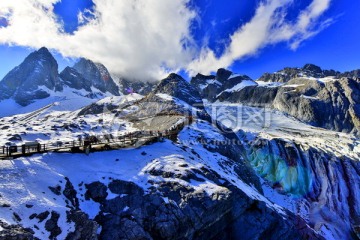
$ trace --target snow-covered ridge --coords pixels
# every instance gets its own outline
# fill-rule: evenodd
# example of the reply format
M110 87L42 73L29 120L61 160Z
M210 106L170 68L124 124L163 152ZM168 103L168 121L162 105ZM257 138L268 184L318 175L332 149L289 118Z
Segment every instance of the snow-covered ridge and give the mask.
M259 85L255 82L251 80L243 80L242 82L236 85L230 89L225 90L225 92L236 92L241 90L246 87L252 86L256 86Z
M97 102L99 104L108 104L119 105L123 104L127 102L131 102L139 100L140 100L145 97L141 95L136 93L131 93L131 94L119 96L113 96L107 97L102 99Z
M257 84L262 87L278 87L283 85L283 83L275 82L268 82L260 81L256 81Z

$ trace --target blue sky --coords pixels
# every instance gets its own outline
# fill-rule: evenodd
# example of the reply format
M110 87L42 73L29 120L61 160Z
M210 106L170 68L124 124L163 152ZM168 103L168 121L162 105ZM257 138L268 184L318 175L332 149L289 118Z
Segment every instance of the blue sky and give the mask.
M133 1L127 0L111 5L111 1L103 0L51 0L42 7L30 5L31 0L21 0L22 5L14 3L0 3L0 79L9 71L20 63L30 53L41 46L45 46L51 49L59 63L61 71L66 65L72 65L78 56L83 56L103 63L111 70L127 77L142 78L158 78L169 71L179 71L191 74L198 72L208 73L225 66L235 72L246 74L256 79L264 72L273 72L287 66L300 67L307 63L314 63L325 69L333 69L344 71L360 68L360 31L358 25L360 21L360 2L347 0L313 0L297 1L285 0L285 5L276 0L261 1L217 0L174 0L170 2L165 0L143 0L137 1L139 5L129 6ZM262 27L273 20L266 29Z

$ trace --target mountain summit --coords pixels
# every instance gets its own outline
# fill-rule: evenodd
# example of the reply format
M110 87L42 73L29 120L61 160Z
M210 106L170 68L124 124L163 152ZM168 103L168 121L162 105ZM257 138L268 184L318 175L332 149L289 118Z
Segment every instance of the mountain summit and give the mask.
M115 83L105 66L99 63L95 63L90 60L82 59L72 67L66 67L59 75L58 70L58 63L47 48L43 47L32 53L18 66L8 73L0 83L0 101L8 99L14 100L19 105L24 107L43 99L57 96L61 99L70 99L81 98L87 100L84 104L89 104L88 99L98 99L111 95L120 96L119 88ZM59 100L53 99L45 102L42 105Z
M308 63L301 68L293 68L287 67L277 72L273 73L265 73L257 80L267 82L283 82L281 83L287 82L292 79L302 77L318 78L333 77L339 79L343 77L354 78L360 78L360 71L358 70L342 73L338 71L332 70L324 70L317 66L313 64Z
M227 89L231 89L245 80L251 80L251 78L245 75L235 74L228 70L221 68L217 72L215 76L214 75L206 76L201 74L197 74L196 76L191 79L191 84L196 87L196 89L201 93L202 98L206 99L210 101L214 101L220 93Z
M44 47L32 53L17 67L8 73L0 83L0 100L12 98L20 105L25 106L38 99L42 99L50 96L46 89L54 91L59 91L63 90L61 81L58 75L58 64L50 52Z
M108 91L109 92L114 95L119 95L119 91L118 87L115 83L110 74L104 65L100 63L95 63L90 60L81 57L80 61L75 64L73 68L78 72L96 88L100 90L100 91L104 93Z

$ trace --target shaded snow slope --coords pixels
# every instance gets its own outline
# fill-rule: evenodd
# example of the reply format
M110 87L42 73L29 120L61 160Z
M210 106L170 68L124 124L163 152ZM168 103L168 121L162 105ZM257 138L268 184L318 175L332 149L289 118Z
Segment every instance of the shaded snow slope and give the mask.
M47 98L38 100L24 107L15 102L13 99L7 99L0 102L0 109L1 107L0 117L4 117L19 114L23 114L32 112L37 110L50 104L54 104L50 110L57 111L75 111L100 99L107 96L112 96L109 94L104 94L99 91L95 90L91 93L93 97L89 98L90 93L84 90L78 90L66 87L64 87L62 92L56 92L49 90L44 90L51 95Z

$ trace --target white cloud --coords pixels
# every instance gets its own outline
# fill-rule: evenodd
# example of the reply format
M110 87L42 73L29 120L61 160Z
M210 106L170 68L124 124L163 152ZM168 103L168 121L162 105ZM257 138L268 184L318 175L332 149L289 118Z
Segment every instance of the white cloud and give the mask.
M300 43L316 34L331 23L331 20L319 21L324 12L329 8L330 0L314 0L307 8L300 12L295 22L288 22L285 17L292 0L265 0L259 5L253 18L242 26L230 36L230 43L226 48L222 56L216 57L213 50L206 45L198 47L194 42L190 32L192 21L200 21L194 10L189 9L188 4L190 0L93 0L95 6L92 12L95 18L89 18L89 12L85 14L79 13L78 18L83 25L73 34L66 34L53 11L53 5L62 0L0 0L0 16L8 19L10 25L5 28L0 28L0 44L11 44L36 48L44 46L58 51L63 55L69 57L84 57L103 63L112 71L127 77L143 79L159 78L169 71L176 71L182 68L186 69L191 73L201 72L208 73L222 67L229 67L235 61L244 57L258 53L265 46L282 42L288 42L291 48L296 49Z
M221 67L230 67L235 61L254 54L266 46L271 44L275 44L281 42L289 42L292 49L296 49L301 42L317 34L323 29L331 24L333 20L329 19L319 23L319 17L330 7L330 0L315 0L304 10L300 12L297 20L293 23L286 20L286 13L290 5L294 1L290 0L268 0L259 4L254 16L250 21L241 27L230 36L231 42L226 48L224 52L220 57L216 57L213 50L206 46L201 51L200 56L191 62L188 66L188 70L190 74L201 72L207 74Z
M191 47L184 50L183 45L192 41L189 31L190 22L197 15L186 7L188 0L123 0L119 1L111 0L94 0L95 5L94 12L96 18L91 20L87 19L80 13L78 17L87 23L72 34L68 34L63 31L52 10L52 5L60 0L0 0L0 16L11 13L9 27L0 29L0 43L34 47L39 48L43 46L57 50L65 56L74 57L82 56L103 63L112 71L128 77L143 78L143 79L156 78L164 74L165 69L177 70L188 63L193 55Z

